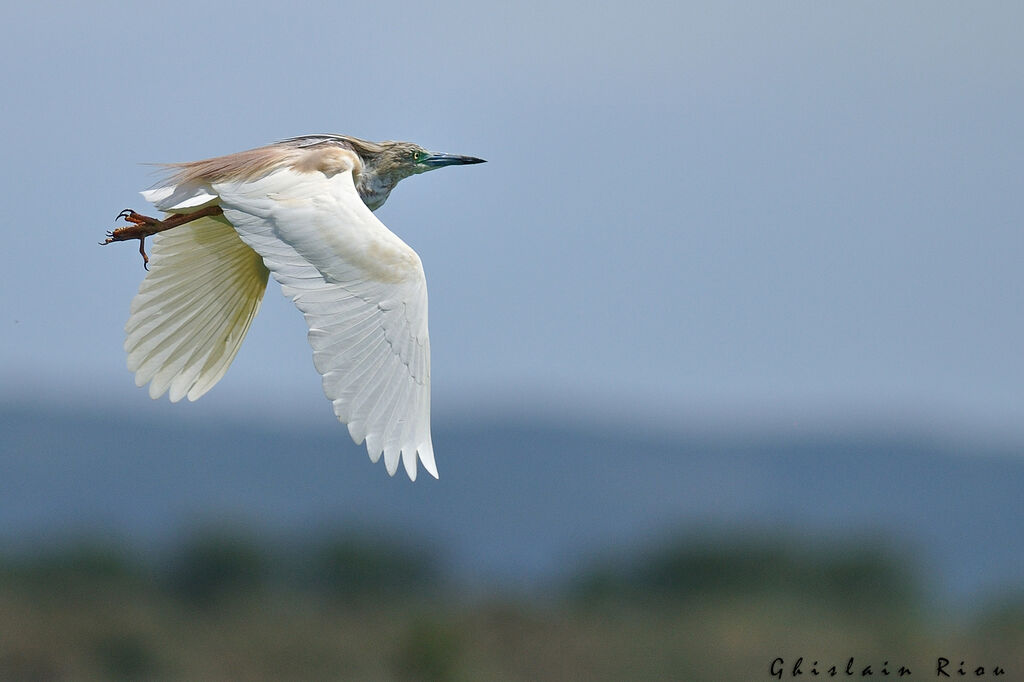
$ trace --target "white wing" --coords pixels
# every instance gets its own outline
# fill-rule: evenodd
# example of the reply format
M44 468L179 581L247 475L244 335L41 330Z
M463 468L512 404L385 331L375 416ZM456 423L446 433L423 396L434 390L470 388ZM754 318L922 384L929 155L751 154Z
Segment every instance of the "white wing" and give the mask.
M210 183L227 218L244 242L261 255L264 263L306 317L316 370L323 375L323 389L357 445L365 439L371 460L377 461L383 453L389 475L396 472L400 458L411 480L416 478L416 454L430 473L437 478L429 425L429 352L426 281L418 254L387 229L365 205L355 189L352 172L359 162L353 153L339 150L333 160L345 162L324 171L283 167L254 180Z
M151 267L132 302L125 344L128 368L134 372L138 387L150 382L149 394L154 400L170 390L170 399L175 402L186 396L195 401L220 380L235 356L260 306L269 274L258 255L242 241L226 219L202 218L154 236Z

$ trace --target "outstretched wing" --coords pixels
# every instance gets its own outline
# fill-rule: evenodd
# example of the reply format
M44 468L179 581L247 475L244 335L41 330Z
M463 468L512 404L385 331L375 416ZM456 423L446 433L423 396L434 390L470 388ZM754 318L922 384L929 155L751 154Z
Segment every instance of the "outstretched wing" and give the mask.
M314 158L317 163L295 163L247 180L209 183L227 218L243 240L263 258L263 262L306 318L316 370L323 376L323 389L357 445L365 440L371 460L376 462L382 454L389 474L394 474L401 459L410 478L415 479L417 455L431 475L437 477L429 425L429 351L426 284L421 262L416 253L378 220L359 198L352 175L359 166L358 156L347 150L335 148Z

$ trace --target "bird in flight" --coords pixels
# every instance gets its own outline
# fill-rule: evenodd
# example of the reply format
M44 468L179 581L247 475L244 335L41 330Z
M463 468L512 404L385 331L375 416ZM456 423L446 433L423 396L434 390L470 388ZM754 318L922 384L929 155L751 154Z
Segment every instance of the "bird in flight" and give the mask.
M420 257L371 212L383 205L395 185L404 178L445 166L483 163L481 158L431 152L409 142L372 142L349 136L327 134L296 137L248 151L199 161L167 165L169 178L141 195L167 215L161 221L127 209L118 216L129 224L109 232L103 244L137 239L148 272L132 302L126 329L127 364L139 387L149 383L149 395L155 399L168 392L171 401L198 399L222 379L258 311L270 273L305 316L315 367L322 376L324 392L357 445L365 441L372 462L383 458L391 476L401 461L410 479L416 480L417 458L431 475L437 476L430 431L430 373L426 283ZM145 250L145 238L153 235L152 268Z

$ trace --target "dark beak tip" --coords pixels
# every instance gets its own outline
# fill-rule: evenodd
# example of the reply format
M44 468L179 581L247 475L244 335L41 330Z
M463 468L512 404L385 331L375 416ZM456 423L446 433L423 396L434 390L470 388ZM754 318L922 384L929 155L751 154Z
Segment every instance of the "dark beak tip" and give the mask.
M448 163L451 165L469 165L483 163L487 161L481 158L459 155L450 155Z
M436 168L455 165L465 165L485 163L486 160L475 157L459 155L435 153L425 159L420 163Z

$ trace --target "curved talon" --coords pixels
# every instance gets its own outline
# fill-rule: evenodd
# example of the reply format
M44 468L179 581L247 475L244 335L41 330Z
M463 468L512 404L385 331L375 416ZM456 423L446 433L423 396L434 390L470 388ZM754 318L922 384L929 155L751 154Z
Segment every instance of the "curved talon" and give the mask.
M118 214L117 219L122 219L129 223L106 232L107 239L99 245L136 239L140 240L139 253L143 256L144 266L148 272L149 258L145 251L145 238L203 217L221 215L224 211L218 206L210 206L191 213L171 215L162 220L140 214L131 209L125 209Z

